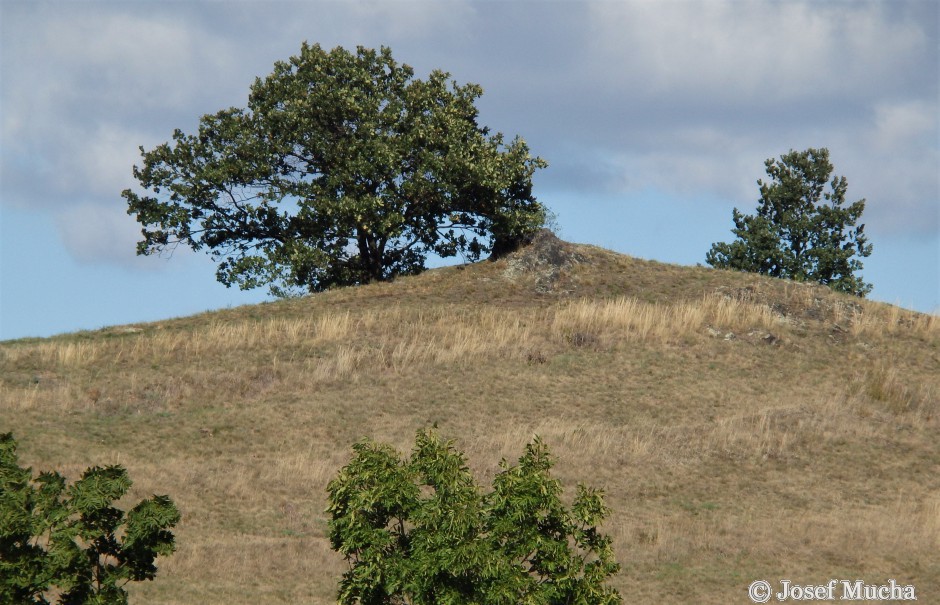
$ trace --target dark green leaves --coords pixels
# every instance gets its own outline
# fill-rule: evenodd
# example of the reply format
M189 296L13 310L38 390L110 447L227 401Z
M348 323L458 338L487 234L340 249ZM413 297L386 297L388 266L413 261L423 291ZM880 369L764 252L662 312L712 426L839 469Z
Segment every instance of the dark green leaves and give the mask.
M139 254L160 253L182 243L197 250L206 247L219 264L217 279L227 285L237 284L244 289L269 285L275 294L289 294L292 290L313 291L418 273L429 253L477 260L484 251L507 252L535 233L544 221L545 211L532 194L532 175L546 163L531 154L520 138L508 144L477 123L476 101L483 93L477 84L456 85L445 72L433 71L426 80L415 79L412 68L396 63L389 49L328 50L304 43L298 56L276 64L271 75L253 84L246 109L233 108L202 117L197 135L174 132L173 141L143 152L143 167L134 167L134 175L148 195L124 190L129 212L143 225Z
M69 486L58 473L43 473L33 480L31 469L18 467L16 443L11 434L0 435L0 603L48 603L48 594L58 594L58 603L116 605L128 602L123 586L128 582L155 578L154 559L160 555L170 555L175 550L173 534L169 530L179 521L180 515L172 501L166 496L156 496L140 502L127 516L111 504L125 495L132 484L125 470L119 466L95 467L86 470L81 479Z
M612 554L610 539L595 528L608 514L599 491L580 486L570 512L560 502L561 484L550 476L552 460L542 440L535 438L515 467L503 462L490 494L481 494L468 470L463 455L432 432L419 432L410 459L403 459L389 447L365 441L354 446L355 456L329 485L330 538L333 548L343 554L351 565L339 584L340 603L411 603L415 604L620 603L619 594L604 582L620 569Z
M734 269L801 281L815 281L842 292L863 296L871 290L872 285L865 282L855 273L863 268L859 258L870 256L872 249L864 233L864 225L856 225L864 209L865 199L845 206L847 182L844 177L829 178L833 170L827 148L785 153L779 160L768 159L765 163L771 183L759 182L761 197L756 215L743 215L736 208L733 214L735 241L731 243L715 243L707 254L706 262L715 267Z

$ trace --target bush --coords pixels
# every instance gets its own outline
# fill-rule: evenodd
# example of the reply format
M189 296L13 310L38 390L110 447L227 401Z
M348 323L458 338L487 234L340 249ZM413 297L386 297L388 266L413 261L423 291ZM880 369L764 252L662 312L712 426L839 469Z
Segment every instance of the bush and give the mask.
M127 493L132 484L125 469L119 466L94 467L87 469L79 480L67 486L64 478L56 472L43 472L34 478L31 469L19 467L16 451L17 444L11 433L0 434L0 604L47 604L54 594L61 605L118 605L127 603L127 594L123 587L130 581L153 580L157 570L153 562L158 555L170 555L175 549L173 534L169 530L180 520L180 514L168 496L156 496L142 501L127 514L111 505Z
M546 446L538 437L529 445L515 467L502 460L490 494L481 494L465 463L464 456L432 431L420 431L410 459L404 459L390 446L364 441L354 445L354 457L329 484L329 531L332 548L345 556L350 566L339 584L339 603L485 604L552 603L606 604L621 603L619 593L604 582L618 570L609 539L595 528L608 514L600 491L580 485L570 511L561 504L561 484L549 475L553 462Z

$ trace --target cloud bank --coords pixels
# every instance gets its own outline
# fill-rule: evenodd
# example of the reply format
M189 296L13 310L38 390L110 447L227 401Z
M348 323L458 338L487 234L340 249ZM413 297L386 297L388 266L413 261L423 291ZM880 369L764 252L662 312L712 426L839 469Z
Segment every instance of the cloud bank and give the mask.
M414 65L420 76L437 67L449 70L457 81L483 84L482 121L509 136L521 134L552 166L537 178L537 194L548 200L553 191L591 195L659 190L671 195L732 201L741 208L753 208L764 159L807 147L829 146L836 172L849 178L849 199L868 198L865 220L885 234L935 238L939 232L937 4L930 2L699 2L359 2L120 3L4 2L2 26L2 204L55 214L63 243L83 262L131 262L139 228L124 212L120 191L133 184L130 167L139 160L138 145L149 148L169 139L174 128L193 131L200 115L245 102L252 79L270 73L273 63L296 53L303 39L331 46L391 46L398 60Z

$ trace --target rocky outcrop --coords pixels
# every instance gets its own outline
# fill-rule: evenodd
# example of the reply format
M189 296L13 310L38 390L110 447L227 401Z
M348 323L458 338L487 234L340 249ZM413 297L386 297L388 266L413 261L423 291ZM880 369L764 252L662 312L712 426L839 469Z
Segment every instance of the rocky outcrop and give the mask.
M505 277L512 280L528 278L534 279L535 291L542 293L547 293L556 291L559 280L564 270L577 263L584 262L584 257L576 251L574 246L561 240L548 229L542 229L532 240L530 244L507 257L507 266L504 273Z

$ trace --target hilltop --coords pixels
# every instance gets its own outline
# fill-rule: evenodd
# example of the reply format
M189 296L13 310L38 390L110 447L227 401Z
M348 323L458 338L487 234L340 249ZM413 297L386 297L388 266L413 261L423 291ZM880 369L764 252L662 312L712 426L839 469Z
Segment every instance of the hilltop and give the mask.
M0 430L15 432L21 461L37 470L57 468L73 479L88 465L123 463L136 483L128 502L156 493L172 495L182 512L175 556L159 562L157 581L132 589L131 603L331 603L344 563L326 542L325 484L350 457L351 445L364 436L409 449L416 430L434 423L466 453L480 484L489 484L500 458L516 459L534 434L542 436L558 459L556 473L570 497L578 480L604 489L613 512L605 525L623 569L615 583L627 603L747 603L747 585L757 579L819 585L833 578L916 585L920 602L940 600L940 319L831 292L827 288L705 268L673 266L561 241L545 234L529 247L501 260L432 270L416 277L154 323L122 326L46 339L0 343Z

